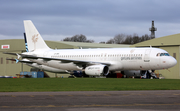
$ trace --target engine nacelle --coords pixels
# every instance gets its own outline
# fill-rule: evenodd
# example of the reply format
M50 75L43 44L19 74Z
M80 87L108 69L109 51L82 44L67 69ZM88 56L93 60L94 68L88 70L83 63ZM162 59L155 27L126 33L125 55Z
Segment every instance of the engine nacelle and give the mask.
M89 66L85 68L85 74L92 76L104 76L108 75L109 71L109 68L105 65L91 65L93 66Z

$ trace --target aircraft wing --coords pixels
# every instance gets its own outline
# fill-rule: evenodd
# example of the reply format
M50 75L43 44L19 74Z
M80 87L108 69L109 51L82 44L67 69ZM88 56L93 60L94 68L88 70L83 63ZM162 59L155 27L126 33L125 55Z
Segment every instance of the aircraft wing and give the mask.
M15 56L19 53L14 53L8 52L3 52L4 54L15 55Z
M48 61L52 60L61 61L61 63L68 63L72 62L77 65L84 64L103 64L108 66L112 65L109 63L101 62L87 61L78 60L68 59L54 58L45 57L41 57L30 55L21 54L22 59L23 58L36 59L42 59Z

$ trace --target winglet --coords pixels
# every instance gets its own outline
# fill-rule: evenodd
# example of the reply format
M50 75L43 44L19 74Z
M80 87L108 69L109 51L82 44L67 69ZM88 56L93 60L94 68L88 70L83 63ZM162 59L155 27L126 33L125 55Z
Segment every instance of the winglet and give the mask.
M21 56L21 54L20 56L17 52L16 54L18 58L18 60Z
M18 59L14 59L16 60L16 64L17 63L20 61Z

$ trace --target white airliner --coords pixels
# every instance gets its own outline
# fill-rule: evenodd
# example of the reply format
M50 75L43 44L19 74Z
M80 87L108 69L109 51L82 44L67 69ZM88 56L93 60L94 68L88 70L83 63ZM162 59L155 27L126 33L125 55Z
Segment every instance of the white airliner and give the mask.
M93 76L106 76L111 71L135 70L155 70L166 69L175 66L177 62L176 59L169 55L167 51L157 48L151 48L153 47L145 48L118 48L96 49L66 49L54 50L49 48L46 44L34 25L31 20L25 20L24 23L25 30L27 43L27 51L19 55L23 58L25 58L34 63L38 64L43 65L57 69L65 70L66 71L70 71L77 70L85 72L85 74Z

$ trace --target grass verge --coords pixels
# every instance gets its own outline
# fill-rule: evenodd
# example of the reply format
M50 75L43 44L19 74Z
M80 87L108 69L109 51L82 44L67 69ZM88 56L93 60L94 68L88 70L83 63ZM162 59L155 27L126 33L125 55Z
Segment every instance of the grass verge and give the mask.
M23 78L17 79L3 78L1 79L0 80L0 92L31 92L50 91L113 91L132 90L180 90L180 80L166 79L161 80L157 79L129 79L109 78L61 78Z

